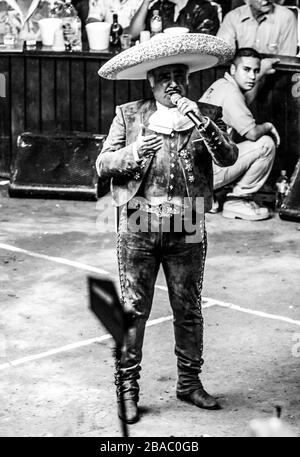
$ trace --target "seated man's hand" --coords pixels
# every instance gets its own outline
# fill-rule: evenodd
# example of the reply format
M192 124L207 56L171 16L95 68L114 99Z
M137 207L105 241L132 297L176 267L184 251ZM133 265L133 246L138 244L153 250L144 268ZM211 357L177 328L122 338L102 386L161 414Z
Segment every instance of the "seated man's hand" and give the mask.
M266 75L274 74L276 70L273 67L273 65L279 62L281 60L277 58L265 58L261 60L261 67L259 75L260 78Z
M137 138L136 145L136 149L138 154L140 158L149 156L150 155L158 151L162 146L163 142L162 137L159 136L155 134L145 135L144 137L143 133L143 129L142 129Z
M277 148L280 144L280 137L278 132L276 128L272 123L268 122L269 130L270 133L275 143L275 144Z

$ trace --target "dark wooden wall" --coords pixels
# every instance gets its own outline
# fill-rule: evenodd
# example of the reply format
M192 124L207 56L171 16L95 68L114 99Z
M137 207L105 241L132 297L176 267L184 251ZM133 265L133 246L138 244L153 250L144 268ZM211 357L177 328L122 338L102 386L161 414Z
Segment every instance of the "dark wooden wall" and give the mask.
M0 74L5 76L5 97L0 96L0 175L9 177L11 160L16 149L17 136L24 131L48 132L57 130L74 131L84 131L94 133L107 133L113 117L116 105L149 96L150 92L147 82L139 81L109 81L100 78L97 73L98 69L112 55L84 53L80 54L46 53L38 52L9 54L0 53ZM300 64L294 62L292 66L281 66L274 76L269 77L267 84L262 91L256 104L253 108L259 121L273 121L282 136L282 144L278 152L273 175L277 176L280 168L286 168L290 174L299 155L300 137L299 132L300 98L292 96L292 76L300 70ZM225 68L214 68L192 75L189 96L196 101L211 83L224 74Z

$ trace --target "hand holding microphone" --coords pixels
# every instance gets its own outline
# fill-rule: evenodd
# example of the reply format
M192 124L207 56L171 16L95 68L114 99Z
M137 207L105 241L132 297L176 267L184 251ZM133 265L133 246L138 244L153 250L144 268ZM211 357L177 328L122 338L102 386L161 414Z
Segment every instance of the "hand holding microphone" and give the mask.
M171 102L175 105L182 114L185 115L190 118L190 120L194 123L196 127L202 126L205 121L206 123L206 118L204 118L200 113L200 116L197 115L196 112L199 112L197 104L194 102L185 97L181 96L178 92L173 91L169 91L170 98Z

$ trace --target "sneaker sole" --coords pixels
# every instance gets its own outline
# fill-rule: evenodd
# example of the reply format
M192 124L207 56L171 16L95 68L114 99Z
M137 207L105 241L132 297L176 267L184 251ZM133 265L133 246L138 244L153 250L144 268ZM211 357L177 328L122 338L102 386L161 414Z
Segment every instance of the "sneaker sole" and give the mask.
M232 211L228 211L224 210L222 214L223 214L223 217L231 219L239 219L253 221L263 220L267 219L271 217L270 214L269 214L265 216L247 216L240 213L236 213Z

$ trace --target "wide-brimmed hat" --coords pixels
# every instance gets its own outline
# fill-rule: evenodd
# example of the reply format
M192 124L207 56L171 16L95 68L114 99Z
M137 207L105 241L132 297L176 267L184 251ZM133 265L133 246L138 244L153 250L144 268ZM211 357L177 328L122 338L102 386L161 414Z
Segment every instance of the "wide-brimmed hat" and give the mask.
M145 42L136 45L121 52L106 62L97 73L102 77L108 79L121 79L138 80L147 78L147 72L151 69L166 65L177 64L184 64L188 66L190 73L224 63L233 57L234 53L234 49L227 43L223 40L215 36L197 33L189 33L178 35L168 35L162 33Z

